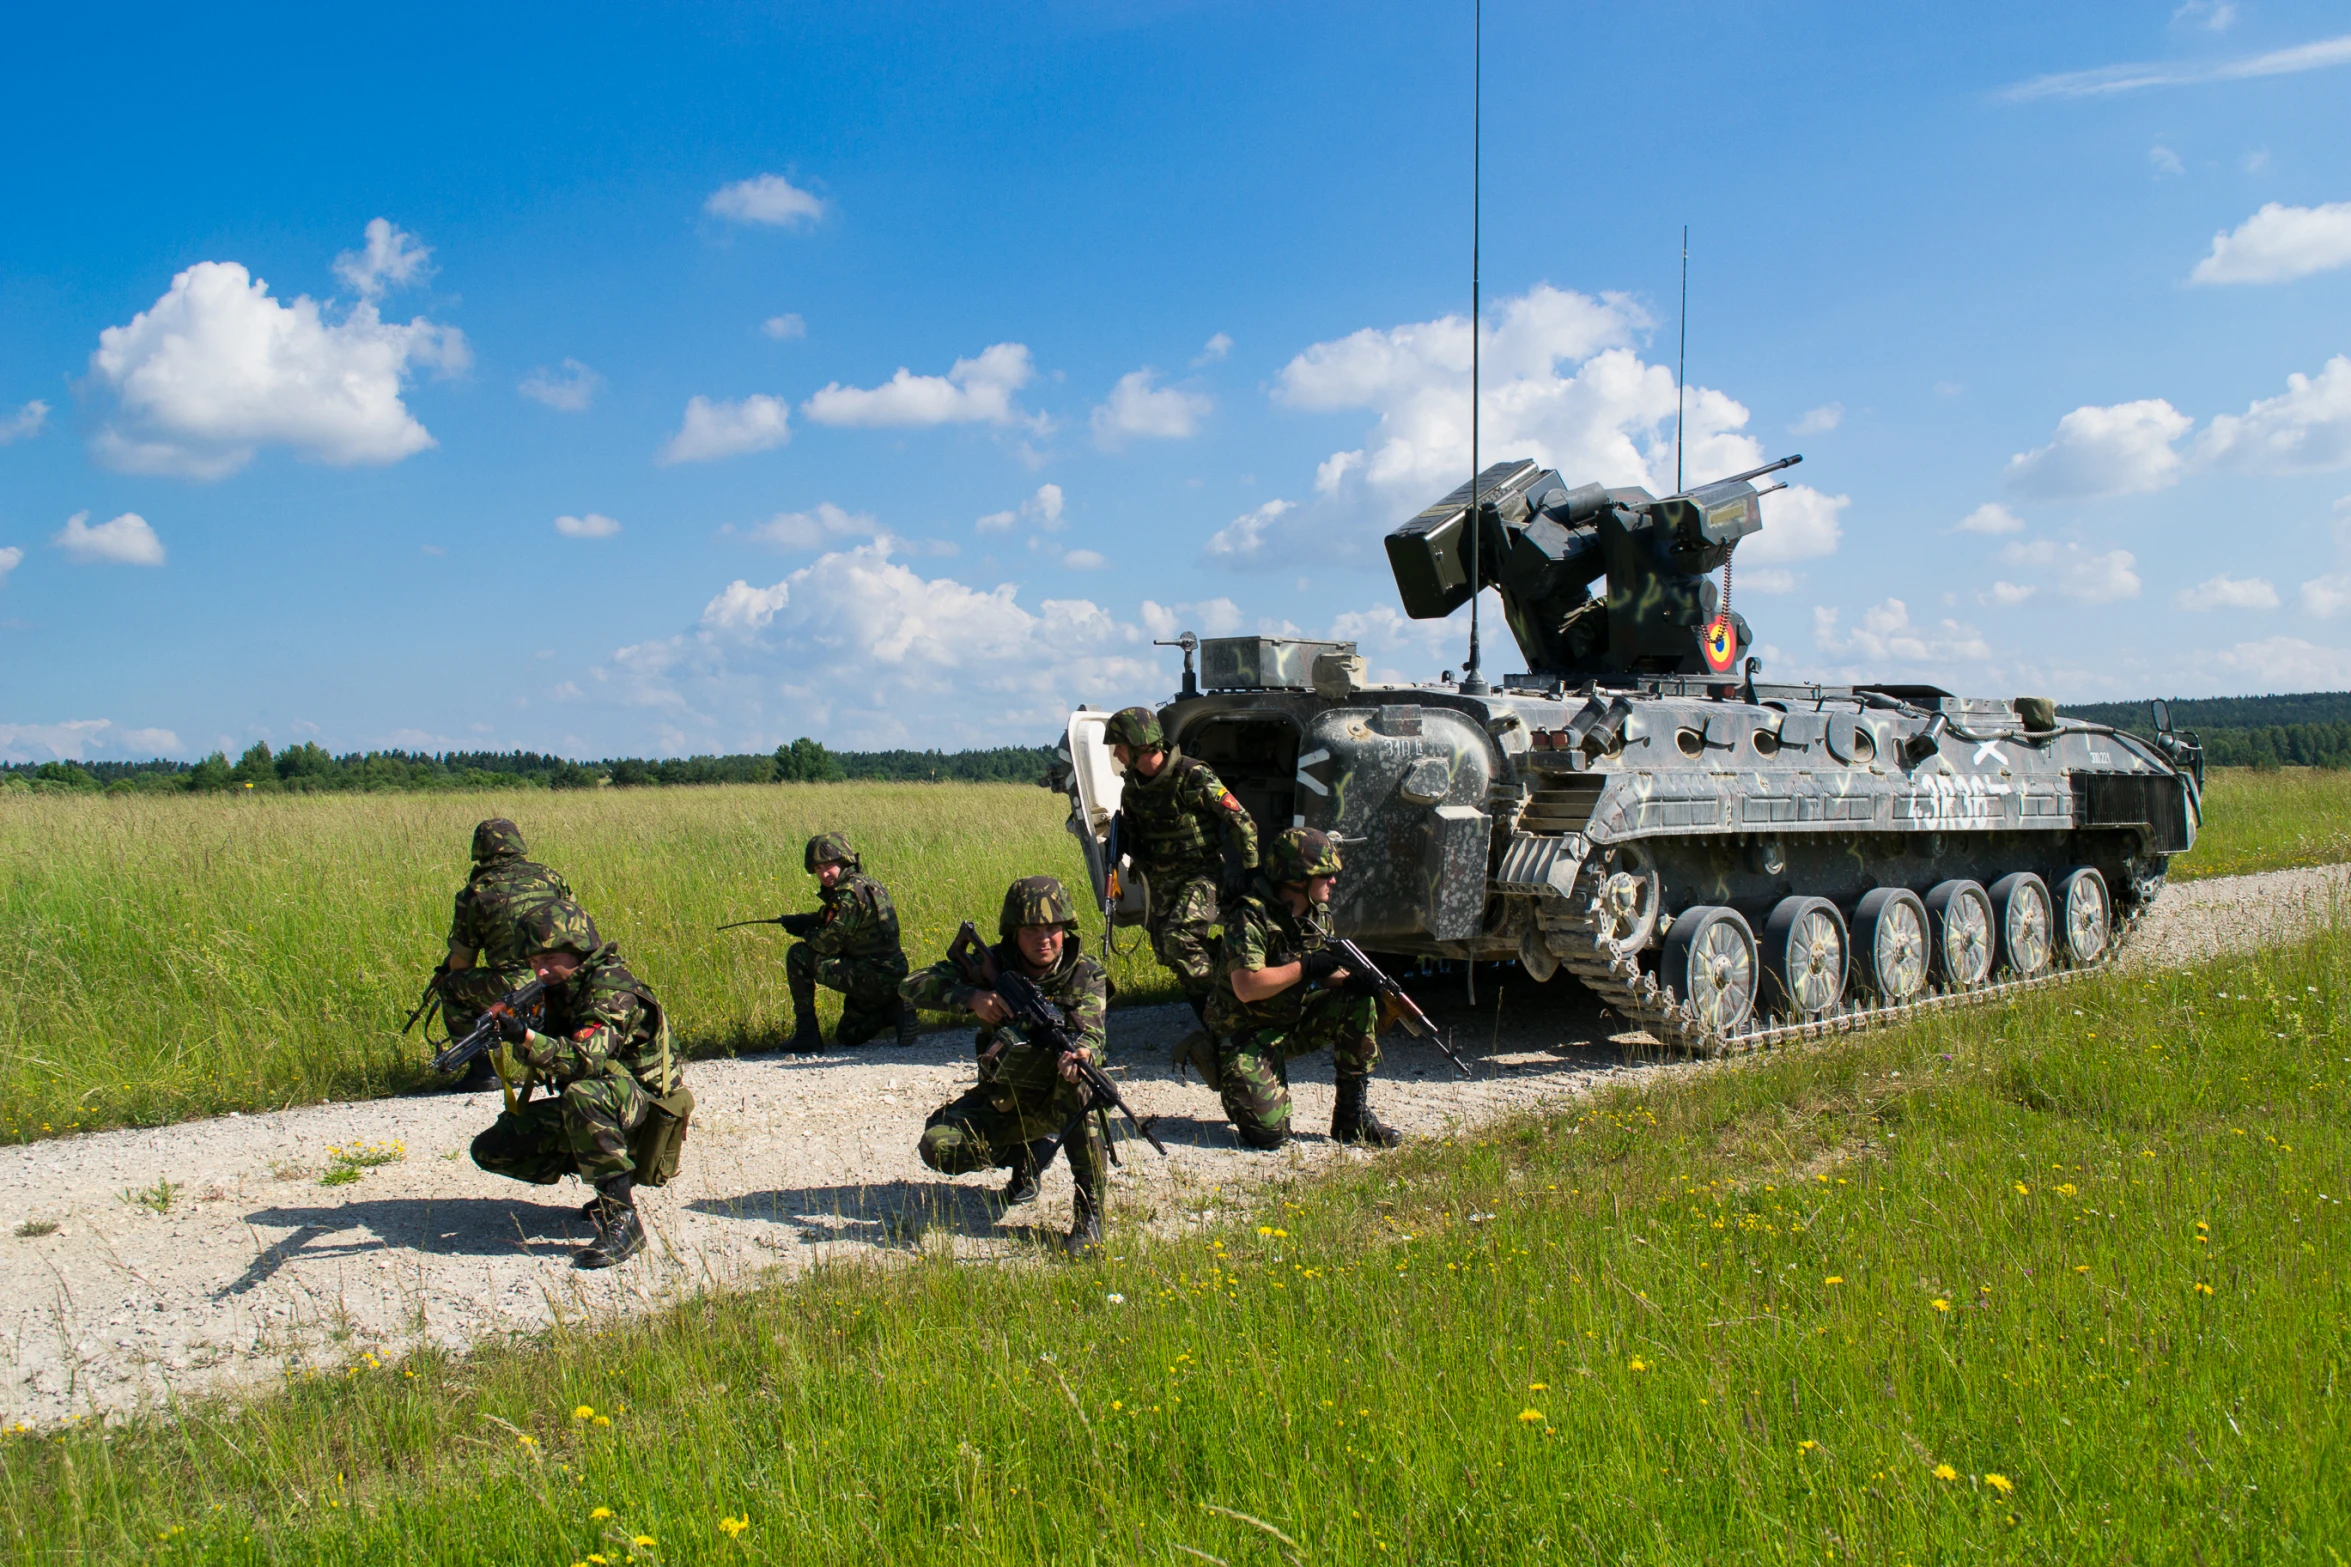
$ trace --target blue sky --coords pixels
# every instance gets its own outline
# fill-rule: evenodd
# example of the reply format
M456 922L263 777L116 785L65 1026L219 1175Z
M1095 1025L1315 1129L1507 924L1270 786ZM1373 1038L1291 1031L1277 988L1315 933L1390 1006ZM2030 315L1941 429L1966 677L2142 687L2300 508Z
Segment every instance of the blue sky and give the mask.
M0 72L0 133L14 149L0 248L0 757L193 755L252 743L550 750L586 756L764 749L804 732L844 747L1042 742L1069 706L1165 694L1176 664L1153 636L1272 628L1358 638L1377 669L1423 680L1460 661L1464 628L1401 621L1377 541L1467 469L1469 8L1050 3L956 7L554 7L355 13L50 8L18 18ZM1571 479L1670 487L1676 268L1681 225L1691 225L1690 478L1800 449L1807 459L1738 560L1735 594L1774 676L1927 680L1972 693L2102 698L2351 686L2351 38L2340 7L2264 3L1936 8L1490 4L1485 12L1485 453L1556 463ZM1518 667L1497 620L1486 667Z

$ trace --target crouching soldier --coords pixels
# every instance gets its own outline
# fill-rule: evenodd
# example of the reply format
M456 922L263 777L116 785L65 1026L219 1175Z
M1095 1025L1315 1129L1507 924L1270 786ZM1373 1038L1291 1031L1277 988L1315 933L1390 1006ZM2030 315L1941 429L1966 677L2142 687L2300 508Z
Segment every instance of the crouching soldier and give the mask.
M918 1148L925 1165L949 1176L1006 1166L1013 1172L1003 1197L1008 1205L1031 1200L1056 1150L1066 1148L1076 1188L1066 1248L1073 1256L1091 1253L1101 1242L1106 1152L1097 1115L1079 1093L1077 1061L1028 1044L995 991L986 987L986 976L1017 967L1066 1017L1070 1034L1097 1063L1105 1055L1106 971L1084 954L1076 934L1076 909L1061 881L1049 875L1015 881L1006 893L999 921L1000 943L986 950L986 972L976 982L951 957L905 980L900 992L909 1003L938 1011L966 1010L979 1017L977 1085L929 1116Z
M913 1043L916 1015L901 999L898 988L910 969L902 948L898 919L888 889L862 874L859 860L843 835L826 832L810 839L804 850L804 868L819 880L821 908L810 915L788 917L787 929L802 938L787 953L786 968L795 1014L795 1031L785 1048L798 1054L820 1051L824 1043L816 1014L816 988L820 984L844 994L843 1012L834 1041L844 1047L862 1043L893 1027L900 1045Z
M528 982L532 976L526 960L520 921L532 911L571 894L563 876L529 858L521 830L509 819L488 819L475 827L471 845L472 869L464 886L456 893L445 959L433 982L441 1003L443 1022L452 1037L464 1036L493 1002ZM486 1088L492 1079L487 1055L477 1057L459 1087Z
M1333 1051L1338 1095L1330 1134L1335 1141L1393 1148L1401 1138L1367 1108L1367 1084L1379 1058L1377 989L1368 977L1347 973L1333 948L1329 903L1342 863L1335 840L1317 829L1289 828L1269 845L1263 872L1225 915L1219 985L1210 998L1209 1023L1217 1038L1217 1085L1228 1117L1246 1146L1275 1149L1288 1139L1292 1105L1286 1061L1328 1046Z
M574 1256L576 1267L607 1268L639 1254L647 1240L632 1196L635 1185L664 1185L676 1169L693 1103L672 1057L669 1025L653 993L625 965L615 947L600 941L591 919L568 898L542 907L525 920L528 967L546 984L541 1023L533 1028L514 1015L498 1013L501 1038L520 1068L500 1075L522 1083L522 1095L472 1145L472 1159L485 1171L545 1186L573 1173L597 1192L582 1213L595 1225L596 1239ZM550 1097L528 1098L532 1086L542 1083L556 1091Z

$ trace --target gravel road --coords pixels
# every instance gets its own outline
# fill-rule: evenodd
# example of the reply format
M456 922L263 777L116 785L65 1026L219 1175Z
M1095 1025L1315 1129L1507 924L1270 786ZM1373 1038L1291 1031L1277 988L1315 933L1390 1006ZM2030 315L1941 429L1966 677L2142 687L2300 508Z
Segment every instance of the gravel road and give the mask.
M495 1093L368 1101L84 1136L0 1150L1 1217L0 1424L44 1426L74 1415L116 1417L172 1397L260 1386L370 1352L387 1359L423 1342L458 1347L571 1317L611 1315L768 1272L792 1275L827 1258L934 1248L977 1259L1025 1256L1068 1225L1068 1174L1057 1164L1038 1204L1004 1211L994 1197L1002 1176L947 1180L921 1167L913 1148L925 1115L970 1081L968 1033L933 1031L910 1047L695 1063L689 1073L699 1106L681 1178L641 1199L655 1246L639 1261L605 1273L579 1274L567 1258L587 1237L576 1183L534 1189L484 1176L464 1156L469 1141L496 1113ZM1429 1135L1685 1065L1636 1064L1585 991L1566 980L1504 993L1501 1009L1437 1008L1480 1073L1463 1082L1430 1047L1391 1048L1375 1090L1374 1107L1409 1134ZM1209 1091L1166 1067L1168 1049L1191 1021L1181 1007L1116 1011L1111 1043L1129 1094L1173 1150L1166 1161L1137 1144L1113 1182L1113 1228L1213 1213L1250 1186L1364 1154L1324 1140L1332 1099L1328 1058L1304 1061L1296 1088L1302 1141L1270 1155L1237 1148ZM2264 944L2326 917L2342 896L2351 866L2191 882L2169 888L2134 945L2134 961L2173 966ZM335 1149L392 1143L405 1152L344 1185L321 1186ZM134 1199L169 1182L174 1196L162 1212Z

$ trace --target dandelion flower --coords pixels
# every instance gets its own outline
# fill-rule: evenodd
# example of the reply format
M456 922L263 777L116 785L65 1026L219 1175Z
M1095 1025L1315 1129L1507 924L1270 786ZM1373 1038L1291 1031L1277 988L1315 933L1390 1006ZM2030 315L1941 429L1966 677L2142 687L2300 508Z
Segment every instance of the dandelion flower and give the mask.
M1947 1482L1956 1480L1958 1473L1954 1467L1947 1463L1938 1463L1932 1471L1934 1478Z
M1845 1281L1843 1277L1838 1275L1830 1275L1825 1280L1825 1284L1831 1286L1838 1286L1844 1284Z
M593 1521L600 1521L611 1518L613 1514L612 1510L607 1507L599 1506L591 1510L588 1516Z
M1643 1360L1636 1358L1630 1362L1629 1370L1638 1374L1644 1372L1649 1368Z
M1986 1473L1983 1477L1986 1484L2004 1495L2010 1494L2014 1488L2013 1484L2006 1476L1996 1473Z
M575 1407L572 1412L573 1419L584 1421L592 1419L596 1412L591 1405L582 1404Z
M2071 1198L2077 1194L2078 1189L2073 1183L2061 1183L2056 1189L2059 1195Z
M717 1525L731 1538L739 1537L748 1527L748 1517L746 1515L737 1517L722 1516Z
M1523 1423L1534 1423L1544 1421L1546 1417L1543 1412L1532 1407L1528 1407L1521 1410L1516 1419Z
M599 1414L593 1417L592 1424L599 1427L609 1428L612 1423L610 1416Z
M1933 1309L1939 1313L1948 1313L1952 1308L1950 1300L1946 1298L1937 1298L1930 1302Z
M1549 1390L1549 1384L1544 1382L1534 1382L1529 1384L1529 1390L1538 1392Z
M2026 1183L2020 1182L2013 1183L2015 1192L2019 1195L2030 1195L2030 1188Z
M2089 1265L2077 1265L2074 1270L2078 1274L2086 1274L2091 1271Z
M638 1535L633 1538L632 1543L636 1548L650 1549L656 1546L656 1539L649 1535Z
M1800 1453L1813 1451L1819 1444L1814 1440L1809 1439L1801 1441L1798 1445Z
M2208 1296L2212 1295L2214 1291L2210 1285L2199 1281L2195 1286L2196 1292L2203 1295Z

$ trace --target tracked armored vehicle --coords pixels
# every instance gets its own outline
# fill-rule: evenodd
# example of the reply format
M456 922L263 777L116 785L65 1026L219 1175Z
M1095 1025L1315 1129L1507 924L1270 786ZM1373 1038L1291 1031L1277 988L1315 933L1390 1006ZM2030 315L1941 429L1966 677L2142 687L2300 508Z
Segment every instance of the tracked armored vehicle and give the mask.
M2156 707L2153 740L2059 716L2046 699L1977 700L1918 685L1835 686L1767 683L1725 596L1737 545L1762 529L1759 478L1796 458L1661 500L1640 489L1572 488L1533 461L1498 463L1467 484L1388 535L1388 553L1407 613L1418 619L1450 615L1480 586L1496 588L1527 667L1488 689L1476 679L1373 685L1353 644L1233 637L1185 643L1185 689L1159 713L1172 743L1212 765L1264 828L1313 825L1351 845L1334 905L1338 928L1377 953L1517 963L1539 981L1566 969L1632 1025L1671 1046L1711 1054L1856 1027L2056 983L2107 962L2161 889L2170 857L2190 849L2201 818L2202 750ZM1066 735L1073 829L1117 922L1140 922L1149 894L1106 842L1119 784L1099 739L1106 713L1079 710Z

